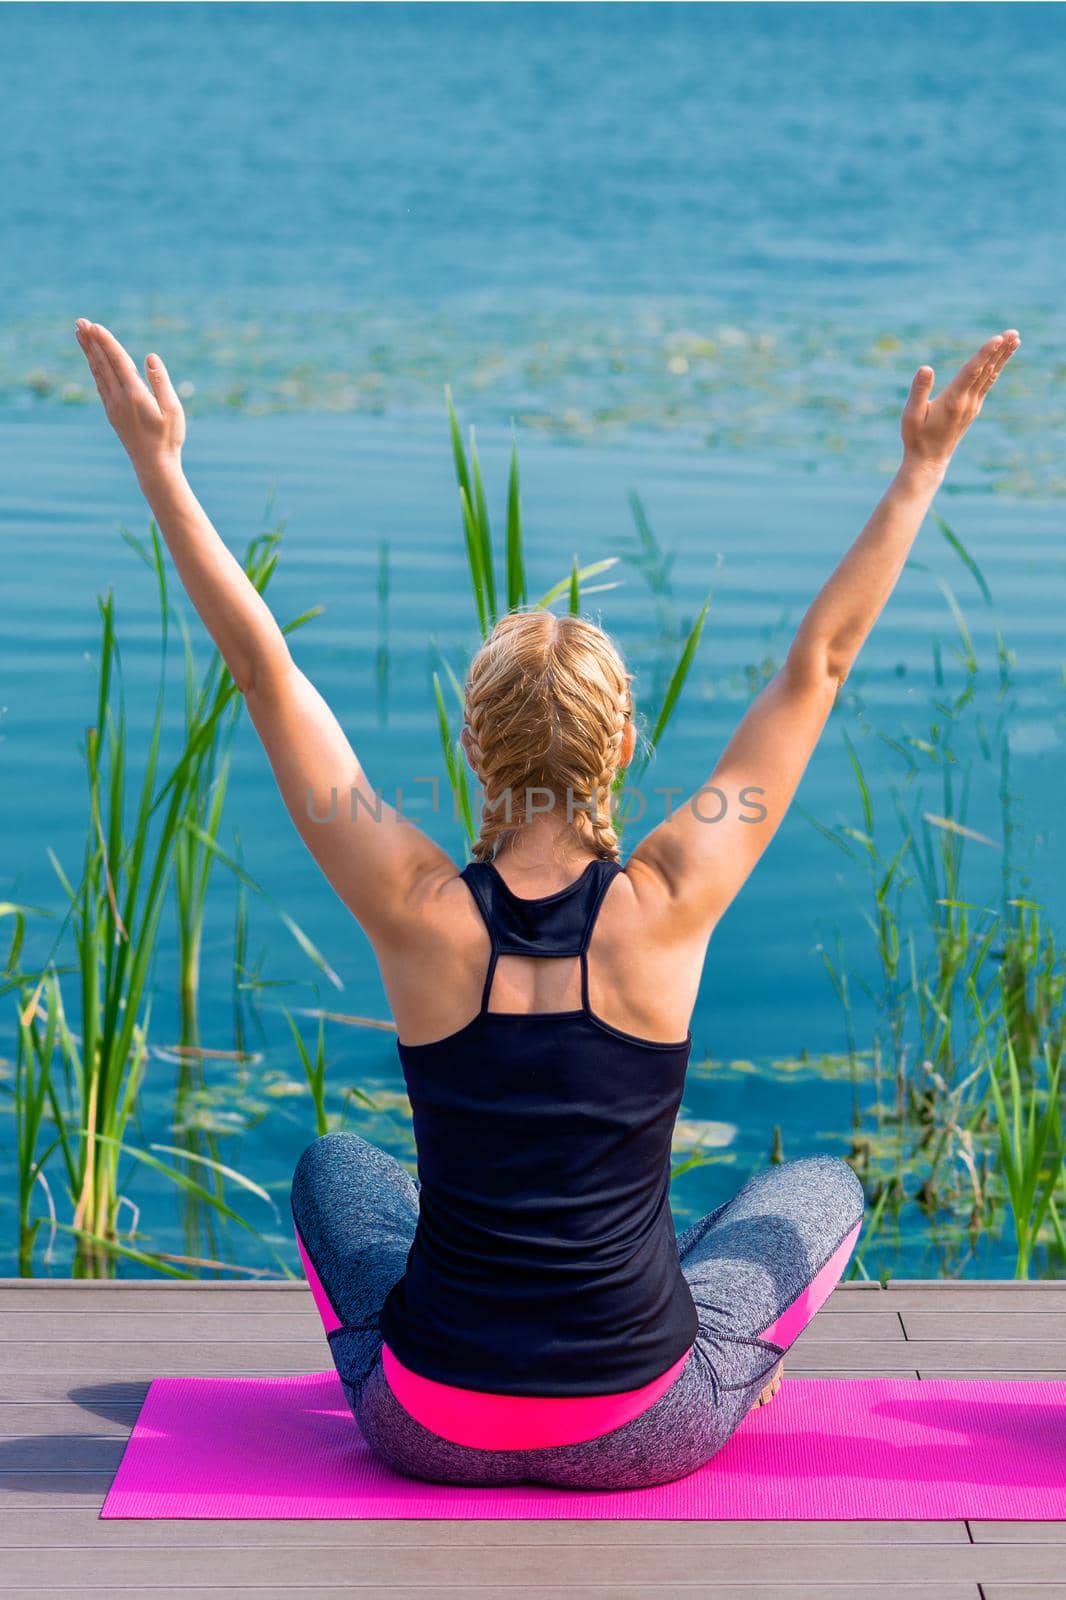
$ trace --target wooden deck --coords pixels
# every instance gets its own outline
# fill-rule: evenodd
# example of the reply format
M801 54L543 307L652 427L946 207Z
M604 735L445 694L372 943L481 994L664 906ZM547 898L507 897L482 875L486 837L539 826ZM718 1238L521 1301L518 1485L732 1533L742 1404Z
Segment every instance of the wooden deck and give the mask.
M455 1521L249 1522L107 1522L96 1517L150 1378L163 1374L316 1371L327 1365L317 1317L306 1289L288 1285L0 1282L0 1600L103 1591L206 1600L208 1596L300 1600L349 1592L401 1600L457 1600L666 1600L672 1596L749 1600L885 1600L898 1594L949 1600L1066 1600L1066 1523L459 1522ZM1066 1285L897 1283L889 1286L843 1285L792 1349L785 1374L803 1375L1066 1377Z

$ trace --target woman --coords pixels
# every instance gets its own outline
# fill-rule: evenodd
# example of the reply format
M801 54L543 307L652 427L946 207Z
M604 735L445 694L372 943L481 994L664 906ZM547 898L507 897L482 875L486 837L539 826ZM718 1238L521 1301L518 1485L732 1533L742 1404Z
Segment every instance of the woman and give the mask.
M862 1224L863 1190L840 1159L820 1155L770 1167L678 1238L669 1212L669 1150L691 1043L689 1024L710 935L780 825L841 686L893 587L952 454L1020 340L1014 329L987 340L935 400L931 368L918 369L902 416L902 462L870 520L806 612L782 667L752 704L700 792L649 831L622 868L609 810L610 785L635 750L630 678L612 642L591 622L534 611L504 617L472 662L466 687L464 749L485 796L474 860L461 872L432 840L379 799L330 710L296 666L269 609L215 531L181 472L185 417L162 360L148 355L145 381L109 330L79 318L76 335L189 594L243 695L297 829L334 888L367 933L381 967L414 1116L420 1184L391 1156L352 1133L322 1137L300 1159L291 1194L299 1247L347 1396L370 1447L399 1472L434 1481L609 1489L667 1483L706 1463L780 1380L781 1358L839 1280Z

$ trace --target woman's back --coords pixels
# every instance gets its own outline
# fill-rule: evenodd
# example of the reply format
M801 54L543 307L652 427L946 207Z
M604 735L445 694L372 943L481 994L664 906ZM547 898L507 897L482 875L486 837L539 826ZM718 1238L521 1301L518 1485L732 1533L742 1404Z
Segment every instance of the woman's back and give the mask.
M589 941L589 993L592 1012L612 1027L650 1041L676 1042L688 1032L710 934L709 925L687 918L667 894L660 878L641 861L633 858L624 868L617 866L603 896ZM491 950L489 933L467 878L449 861L421 876L417 896L393 936L379 934L373 941L392 1016L403 1044L423 1045L459 1032L479 1011ZM524 953L507 953L495 964L489 1008L497 1012L540 1012L580 1009L582 1001L578 958L537 960ZM497 861L496 876L517 903L544 901L572 885L589 864L587 855L517 871L509 851ZM545 836L542 855L556 855L550 836Z
M419 1222L404 1274L383 1305L380 1330L387 1345L409 1369L444 1383L509 1394L584 1395L633 1389L658 1377L693 1344L698 1318L680 1267L669 1203L670 1150L691 1041L639 1038L601 1018L590 1004L589 951L601 908L622 869L614 862L593 858L569 885L547 896L519 897L490 863L471 863L460 876L488 936L478 1011L448 1035L398 1046L413 1111L421 1183ZM516 1010L496 999L498 969L509 961L522 964L508 984L525 992ZM576 975L576 1003L542 1003L563 1000Z

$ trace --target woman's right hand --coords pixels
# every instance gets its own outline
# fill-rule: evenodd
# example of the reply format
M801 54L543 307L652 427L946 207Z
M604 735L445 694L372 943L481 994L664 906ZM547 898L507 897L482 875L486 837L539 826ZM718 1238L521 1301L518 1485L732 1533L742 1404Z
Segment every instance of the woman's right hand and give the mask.
M96 381L107 417L128 454L142 486L159 471L179 465L187 426L183 408L160 356L151 352L146 359L147 384L142 378L134 361L114 335L105 327L80 317L75 324L76 336Z
M1012 354L1019 348L1020 340L1017 330L1009 329L987 341L960 369L951 382L935 399L930 399L935 374L929 365L918 368L900 421L905 463L944 472L956 447L980 411L985 397Z

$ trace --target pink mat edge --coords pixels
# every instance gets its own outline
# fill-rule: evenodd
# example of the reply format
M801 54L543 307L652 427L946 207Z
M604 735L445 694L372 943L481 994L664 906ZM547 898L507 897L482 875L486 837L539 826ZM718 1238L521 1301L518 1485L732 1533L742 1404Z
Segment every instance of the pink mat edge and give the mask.
M746 1505L744 1514L685 1509L699 1493L699 1480L714 1467L711 1462L678 1480L649 1488L614 1490L573 1490L531 1484L490 1487L440 1484L396 1474L370 1454L371 1469L384 1475L386 1495L392 1494L392 1507L335 1513L278 1510L238 1512L230 1508L209 1512L127 1508L146 1499L144 1489L127 1489L120 1480L141 1470L135 1460L144 1416L151 1402L187 1385L250 1385L328 1382L344 1398L334 1370L311 1374L256 1376L173 1376L153 1379L97 1518L101 1520L266 1521L390 1520L791 1521L980 1521L1060 1522L1066 1519L1066 1472L1059 1484L1025 1484L1021 1489L1058 1495L1058 1503L1043 1512L993 1505L986 1510L955 1508L948 1510L903 1506L887 1514L865 1504L850 1513L830 1510L767 1512ZM1030 1379L920 1379L906 1375L866 1378L843 1375L833 1378L791 1377L790 1388L856 1387L906 1395L917 1389L944 1398L972 1397L973 1389L1034 1401L1033 1391L1050 1392L1062 1411L1066 1439L1066 1381L1037 1377ZM346 1501L357 1508L371 1498L366 1490L350 1492ZM654 1503L662 1498L679 1501L678 1510L660 1509ZM741 1438L748 1417L715 1460ZM154 1488L146 1492L159 1498L169 1491ZM196 1497L187 1490L179 1497L190 1503ZM639 1510L636 1503L650 1498L652 1505ZM630 1505L630 1516L619 1508Z

